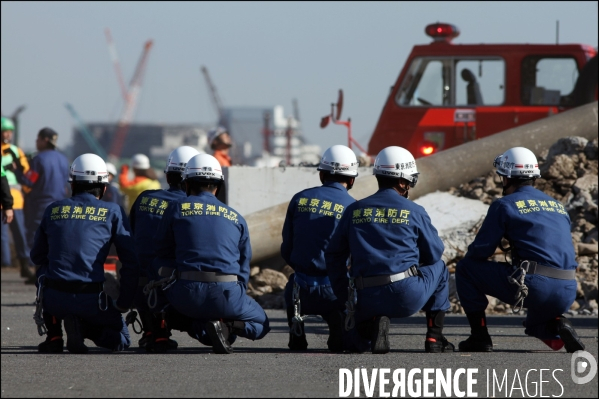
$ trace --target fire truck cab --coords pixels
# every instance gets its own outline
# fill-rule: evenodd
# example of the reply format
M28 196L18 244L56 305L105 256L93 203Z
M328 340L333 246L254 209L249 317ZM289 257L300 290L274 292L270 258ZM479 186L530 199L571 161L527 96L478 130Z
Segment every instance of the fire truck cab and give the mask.
M597 98L597 63L596 50L590 46L581 44L451 44L452 39L459 35L459 30L453 25L441 23L426 26L425 33L434 39L431 44L414 46L385 104L369 144L368 154L376 154L385 147L394 145L406 148L416 157L422 157L473 140L494 134L593 101ZM584 72L585 65L594 63L594 71L589 68Z

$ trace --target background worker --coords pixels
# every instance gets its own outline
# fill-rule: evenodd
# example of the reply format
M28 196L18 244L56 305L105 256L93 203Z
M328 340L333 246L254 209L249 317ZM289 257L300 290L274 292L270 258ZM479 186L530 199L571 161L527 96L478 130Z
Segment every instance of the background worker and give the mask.
M13 204L13 199L11 194L9 185L6 177L4 168L2 165L1 170L1 196L2 218L2 224L10 224L13 220L13 212L12 208Z
M116 168L111 162L106 162L106 165L108 173L108 179L109 183L106 187L106 192L102 199L104 201L116 203L118 205L124 207L123 196L120 191L118 186L114 180L117 174Z
M151 168L149 158L143 154L135 154L131 160L131 165L135 178L132 180L129 179L129 168L127 164L122 164L119 180L120 188L121 192L125 194L127 200L126 207L128 211L137 198L143 191L151 189L160 189L161 187L156 174L153 168Z
M306 350L308 345L304 329L304 323L292 322L294 316L311 315L321 315L329 326L329 337L327 344L332 352L341 352L343 349L341 312L345 309L344 303L338 300L333 291L327 274L324 254L331 237L346 207L356 201L347 193L352 187L358 174L358 163L355 153L348 147L341 145L334 145L324 152L318 168L322 186L307 189L295 194L289 204L282 232L281 255L295 272L290 277L285 289L285 297L288 324L291 329L288 346L292 350ZM301 314L295 315L296 299L301 307Z
M135 299L135 305L141 320L143 336L139 341L139 347L145 347L148 352L164 352L168 349L177 349L177 342L171 339L163 341L156 341L152 334L153 330L162 328L160 316L155 317L153 313L160 314L168 307L168 302L160 290L158 293L162 298L154 309L149 309L147 299L143 292L143 288L148 282L148 278L157 280L161 279L157 274L147 275L155 257L155 248L153 244L153 237L170 202L187 196L181 185L184 171L188 161L200 152L190 146L181 146L171 152L167 160L164 172L169 186L168 190L147 190L141 193L131 208L129 217L135 244L135 251L140 264L140 280ZM169 325L174 322L174 317L169 317ZM164 332L162 336L170 336L170 332Z
M38 352L63 352L63 344L61 322L63 318L67 335L67 349L73 353L86 353L88 349L84 342L85 338L90 339L98 346L114 351L121 351L130 345L129 333L122 316L132 304L138 280L138 265L127 219L122 208L113 203L100 201L108 183L108 175L104 161L96 154L83 154L75 159L71 166L69 179L73 193L72 197L52 203L46 210L31 251L31 260L41 268L37 271L42 284L43 296L43 316L48 333L47 340L38 346ZM120 271L120 292L118 300L114 301L103 292L104 274L104 265L110 246L114 242L122 267Z
M189 160L184 175L187 197L170 202L154 238L157 257L152 267L162 266L161 277L175 276L177 280L165 292L170 304L182 314L194 320L196 336L202 343L212 345L214 353L232 353L231 345L238 335L253 340L262 338L270 331L268 317L258 303L246 294L250 271L251 247L247 223L236 211L217 200L216 194L224 179L221 166L215 158L208 154L199 154ZM170 270L164 273L165 265L170 265Z
M449 308L448 291L448 271L441 257L445 247L424 208L408 200L409 189L415 186L419 175L413 155L404 148L393 146L382 150L375 160L373 173L376 177L379 189L375 194L349 205L332 237L325 256L328 271L334 291L338 298L347 297L347 259L351 255L350 276L357 291L357 302L355 306L355 324L362 341L356 348L359 352L369 340L372 353L387 353L391 349L388 338L390 318L411 316L422 309L426 310L427 332L424 346L426 352L453 352L453 346L442 334L445 312ZM351 326L351 313L347 321Z
M217 160L222 167L227 167L232 166L231 159L229 152L232 145L232 140L228 132L223 127L219 127L211 131L210 131L208 139L210 146L213 151L213 155Z
M571 353L585 348L571 324L562 314L568 310L576 298L577 284L575 277L576 261L570 230L570 219L562 204L534 187L535 180L541 177L536 157L531 151L523 147L514 147L497 157L494 162L497 174L502 177L503 197L492 203L481 227L464 258L458 264L456 270L456 281L457 291L471 327L471 336L459 344L460 351L477 352L492 352L493 346L487 327L485 312L488 303L487 294L515 307L517 311L523 307L528 309L525 324L525 333L540 339L554 350L560 350L565 344L566 351ZM487 260L501 245L502 237L508 241L512 264Z
M25 226L25 219L23 210L24 204L24 198L20 182L23 181L24 174L29 171L29 163L23 151L18 147L12 143L14 130L14 124L9 118L1 117L2 153L2 164L14 203L12 208L14 216L14 222L9 225L3 224L1 229L2 251L2 267L11 266L12 258L9 233L11 234L20 268L21 276L31 280L35 278L34 272L30 269L29 250Z
M46 127L38 132L36 143L37 152L30 165L30 170L26 173L23 182L23 189L25 193L25 201L24 205L25 223L27 234L27 244L31 249L36 231L41 222L47 206L56 201L66 198L70 192L67 183L69 172L69 164L67 158L56 149L58 134L53 129Z

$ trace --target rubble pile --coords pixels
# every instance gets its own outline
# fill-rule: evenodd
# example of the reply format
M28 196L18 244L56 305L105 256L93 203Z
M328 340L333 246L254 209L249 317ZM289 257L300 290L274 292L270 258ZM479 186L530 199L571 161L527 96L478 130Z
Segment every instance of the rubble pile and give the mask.
M598 241L598 139L590 141L581 137L567 137L559 140L547 151L538 158L542 178L536 180L535 187L561 202L570 216L572 228L571 232L578 265L577 274L578 286L577 299L570 308L570 313L590 314L597 313ZM448 191L454 195L479 200L488 204L502 195L501 179L494 171ZM467 232L457 231L443 238L446 248L444 255L447 264L452 272L455 268L455 264L461 259L481 224L477 224ZM489 297L490 303L487 310L491 312L505 312L510 306ZM451 291L452 312L463 313L457 296ZM495 261L505 261L505 255L499 250L494 256Z

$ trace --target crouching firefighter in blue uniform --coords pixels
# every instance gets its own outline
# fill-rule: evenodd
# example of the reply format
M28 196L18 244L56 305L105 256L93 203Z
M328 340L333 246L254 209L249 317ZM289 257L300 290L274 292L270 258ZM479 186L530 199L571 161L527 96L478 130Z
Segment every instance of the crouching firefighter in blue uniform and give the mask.
M193 319L197 339L204 344L211 345L215 353L227 354L233 351L231 346L237 335L253 340L262 338L270 331L268 318L260 305L246 294L250 271L251 249L248 227L243 217L215 197L224 181L221 166L213 156L200 153L189 160L184 175L187 197L176 200L170 203L154 237L157 257L152 266L165 281L164 289L169 302L178 312Z
M492 352L493 346L487 327L485 312L488 303L487 294L513 306L513 312L518 313L523 307L528 309L525 324L525 334L538 338L554 350L559 350L565 345L567 352L574 352L585 348L569 321L562 315L575 300L577 287L574 273L577 266L570 230L570 219L562 204L553 198L534 188L535 179L541 177L536 157L529 149L516 147L495 158L494 167L503 180L503 197L492 203L483 224L464 258L458 264L456 270L456 284L459 297L471 327L471 336L459 344L460 351L477 352ZM511 264L489 261L498 246L505 251L511 251ZM509 249L504 249L501 243L503 237L509 242Z
M367 350L369 344L372 353L384 354L390 351L389 334L390 318L403 318L414 314L422 309L426 310L427 330L424 347L426 352L453 352L453 346L442 334L445 312L449 308L448 291L448 270L441 258L444 246L426 211L420 206L407 199L410 187L414 187L417 181L418 173L414 158L410 152L400 147L392 146L382 150L375 160L373 173L378 181L379 190L374 194L348 206L332 238L325 255L327 269L337 298L347 297L346 329L354 344L353 350L360 352ZM349 290L346 263L351 254L351 263L349 270Z
M318 167L322 186L304 190L294 195L289 204L282 232L281 255L295 272L290 277L285 289L285 297L288 323L290 327L289 348L293 350L306 350L308 345L304 329L304 320L312 315L321 315L329 326L328 348L333 352L341 352L343 348L342 327L342 317L340 313L346 307L334 294L327 274L324 254L333 232L337 226L346 207L356 201L347 193L352 187L358 174L358 162L354 153L350 148L342 145L334 145L325 151Z
M35 235L30 259L38 266L38 294L36 312L34 316L40 336L47 332L47 339L38 346L38 352L63 352L61 320L63 320L67 336L67 349L72 353L86 353L88 349L84 342L85 338L92 340L96 346L119 352L130 346L129 332L122 315L132 304L138 279L138 264L134 251L128 221L122 208L116 204L100 201L108 183L108 175L104 161L96 154L84 154L75 159L70 168L69 180L72 188L72 197L51 203L46 209L40 226ZM103 291L105 259L113 242L122 263L119 298L115 302Z
M184 317L180 315L169 305L163 292L157 287L148 287L147 292L152 292L149 302L143 291L149 280L160 281L160 276L151 273L151 266L155 256L155 249L153 243L153 237L170 202L187 196L181 185L183 172L187 163L191 158L200 153L195 149L188 146L181 146L172 151L167 160L166 167L164 171L169 189L147 190L139 195L131 208L129 218L135 245L135 251L140 264L140 273L139 284L134 303L140 317L143 335L138 344L140 348L144 348L149 352L163 352L167 350L176 349L178 345L176 341L169 338L171 328L175 327L186 332L189 326ZM149 305L155 306L150 309Z

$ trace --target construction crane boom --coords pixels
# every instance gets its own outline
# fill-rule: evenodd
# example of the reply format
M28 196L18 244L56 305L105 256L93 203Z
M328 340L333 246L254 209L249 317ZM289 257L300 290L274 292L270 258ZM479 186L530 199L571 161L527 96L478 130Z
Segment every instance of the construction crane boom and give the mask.
M88 127L83 121L75 110L73 106L69 103L65 103L65 106L77 123L82 134L87 143L94 152L99 156L105 160L107 155L104 148L96 141Z
M127 98L123 112L119 121L117 129L109 154L112 159L118 159L122 151L128 130L129 126L133 119L142 85L145 68L150 50L153 44L153 40L148 40L145 44L142 54L139 60L134 74L130 83Z
M119 59L117 54L116 47L112 39L111 33L109 28L106 28L105 30L108 46L110 56L113 63L119 85L123 99L126 103L128 96L128 90L126 86L121 68Z
M200 70L203 74L210 92L213 104L216 109L218 116L220 125L223 125L224 117L224 108L221 100L213 83L211 79L208 71L205 66L201 66Z

